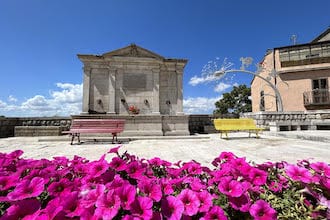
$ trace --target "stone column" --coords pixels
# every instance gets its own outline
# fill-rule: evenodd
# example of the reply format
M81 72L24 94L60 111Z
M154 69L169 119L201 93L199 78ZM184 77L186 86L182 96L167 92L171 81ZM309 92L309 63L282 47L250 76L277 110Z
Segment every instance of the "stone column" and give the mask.
M83 94L82 113L88 114L90 103L90 81L92 68L90 67L86 67L86 65L83 69L84 73L83 82Z
M176 70L177 78L177 102L176 115L184 115L183 108L183 89L182 85L183 75L183 70Z
M108 110L107 114L116 114L115 109L116 95L115 97L116 83L116 70L112 69L109 69L109 102L109 112Z
M160 115L160 107L159 98L159 79L160 69L152 69L153 75L153 92L152 109L152 114Z

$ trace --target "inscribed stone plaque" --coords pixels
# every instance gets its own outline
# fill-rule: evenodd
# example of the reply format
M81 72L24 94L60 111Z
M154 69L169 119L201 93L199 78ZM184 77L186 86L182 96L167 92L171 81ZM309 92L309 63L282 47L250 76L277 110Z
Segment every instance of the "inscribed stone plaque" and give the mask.
M147 86L147 79L146 74L124 74L123 79L123 88L128 89L141 89L145 90Z

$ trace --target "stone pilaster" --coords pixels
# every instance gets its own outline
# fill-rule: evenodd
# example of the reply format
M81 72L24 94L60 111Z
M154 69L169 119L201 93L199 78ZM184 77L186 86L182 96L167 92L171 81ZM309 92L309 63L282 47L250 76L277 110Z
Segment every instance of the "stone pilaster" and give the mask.
M159 83L160 85L159 79L160 69L154 69L152 70L153 74L153 92L152 109L152 114L156 114L158 115L160 114L160 110L159 95L160 97L159 90Z
M184 115L183 108L183 89L182 85L183 75L183 71L181 70L176 70L177 78L177 107L176 114L179 115Z
M93 70L89 67L86 67L86 65L83 69L84 73L83 82L83 94L82 113L88 113L90 104L90 86L91 70Z
M108 110L107 114L116 114L115 108L116 100L116 81L116 70L112 69L109 69L109 112Z

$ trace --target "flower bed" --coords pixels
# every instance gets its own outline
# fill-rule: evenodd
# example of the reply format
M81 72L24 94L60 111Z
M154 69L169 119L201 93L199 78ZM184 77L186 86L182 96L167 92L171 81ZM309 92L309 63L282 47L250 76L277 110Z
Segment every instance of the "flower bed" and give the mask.
M107 152L117 154L110 162L105 161L105 154L97 161L89 161L83 158L76 156L71 160L65 157L56 157L52 160L43 159L39 160L21 158L23 152L19 150L8 154L0 153L0 219L152 219L325 219L330 218L330 165L321 162L311 163L305 160L293 165L285 162L256 165L250 164L243 158L239 158L229 152L224 152L212 162L214 169L207 168L194 161L172 163L156 158L150 160L140 159L126 152L120 155L116 147Z

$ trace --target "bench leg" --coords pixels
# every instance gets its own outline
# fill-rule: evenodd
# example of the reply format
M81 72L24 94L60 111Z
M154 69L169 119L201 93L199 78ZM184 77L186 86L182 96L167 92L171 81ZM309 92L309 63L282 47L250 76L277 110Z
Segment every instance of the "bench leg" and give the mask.
M259 133L260 132L256 131L256 138L260 138Z
M80 134L77 134L78 142L78 144L81 144L80 138Z
M71 134L72 138L71 139L71 145L73 145L73 141L74 141L75 134Z
M112 133L113 138L112 139L112 144L116 143L115 142L115 140L117 144L118 142L117 133Z

